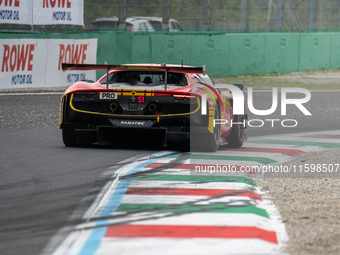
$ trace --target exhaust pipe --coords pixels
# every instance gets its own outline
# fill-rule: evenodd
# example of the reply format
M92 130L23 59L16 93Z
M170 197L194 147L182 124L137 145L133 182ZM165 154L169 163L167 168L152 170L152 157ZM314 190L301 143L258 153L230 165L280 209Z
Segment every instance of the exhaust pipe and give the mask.
M118 106L116 102L112 102L114 103L111 103L109 107L112 112L114 113L116 110L117 112Z
M149 103L148 110L151 112L155 112L157 109L157 105L153 103L151 103L150 105Z

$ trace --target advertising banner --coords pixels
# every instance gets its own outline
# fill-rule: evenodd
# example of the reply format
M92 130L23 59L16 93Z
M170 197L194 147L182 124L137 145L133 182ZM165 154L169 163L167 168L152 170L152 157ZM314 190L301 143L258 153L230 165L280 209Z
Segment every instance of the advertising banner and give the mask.
M42 0L40 1L33 1L33 25L84 25L83 12L84 8L83 4L83 0Z
M83 15L84 7L83 0L41 0L37 1L27 0L0 0L0 24L14 24L37 25L75 25L84 26L84 21Z
M15 39L11 40L0 40L0 56L2 57L1 64L1 71L0 75L1 83L0 88L10 88L37 87L44 86L46 68L46 64L47 40L19 39Z
M31 25L32 23L32 1L25 0L0 0L0 24L26 24Z
M63 86L70 85L77 81L82 80L96 80L96 71L62 71L61 66L63 62L69 63L86 64L96 63L97 43L97 39L72 40L60 39L54 39L48 41L48 46L49 50L47 56L47 61L46 82L47 86Z
M89 64L96 63L97 39L74 40L54 39L8 39L0 41L0 65L1 69L0 76L1 81L0 89L7 88L21 88L67 86L77 81L87 79L96 80L96 71L91 71L82 72L80 71L71 71L63 72L61 69L61 63L65 62L70 63L84 63Z

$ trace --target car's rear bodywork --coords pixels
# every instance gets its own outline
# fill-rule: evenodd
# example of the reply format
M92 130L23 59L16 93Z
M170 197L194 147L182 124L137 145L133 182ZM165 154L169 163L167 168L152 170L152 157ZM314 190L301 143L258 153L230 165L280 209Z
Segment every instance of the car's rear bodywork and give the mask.
M153 141L165 147L169 142L186 142L188 145L190 140L201 140L201 147L212 152L217 149L222 137L228 138L232 130L231 121L234 117L232 109L232 98L230 94L223 94L215 88L213 82L205 73L204 68L158 64L138 65L81 65L63 64L63 70L107 70L107 74L102 77L96 82L83 81L75 83L66 90L62 98L60 112L60 127L63 131L63 139L66 146L73 146L96 143L100 145L113 144L123 144L130 141L140 144L147 144ZM214 125L214 119L221 119L226 120L223 124ZM241 133L242 144L244 138Z

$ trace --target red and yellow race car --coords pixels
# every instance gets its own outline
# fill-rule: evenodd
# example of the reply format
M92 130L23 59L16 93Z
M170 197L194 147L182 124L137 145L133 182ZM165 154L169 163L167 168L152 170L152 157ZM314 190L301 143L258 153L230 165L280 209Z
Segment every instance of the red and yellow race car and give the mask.
M71 70L104 70L108 72L96 82L90 81L79 81L70 86L65 92L62 97L60 109L60 125L63 141L66 146L78 146L94 144L103 145L114 144L118 145L125 144L129 141L140 144L148 144L154 141L163 147L172 142L189 145L199 150L210 151L216 151L221 143L226 143L230 147L241 147L245 138L245 121L246 115L233 115L233 99L230 91L222 92L216 88L214 82L205 72L205 67L195 67L179 65L151 64L120 65L76 64L69 64L63 63L62 67L64 71Z

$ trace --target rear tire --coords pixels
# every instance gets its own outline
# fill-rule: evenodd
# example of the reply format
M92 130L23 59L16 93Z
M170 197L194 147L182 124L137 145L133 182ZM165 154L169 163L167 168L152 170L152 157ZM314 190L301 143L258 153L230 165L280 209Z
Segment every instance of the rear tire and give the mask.
M191 139L191 144L190 144L192 149L198 151L210 152L214 152L219 149L221 134L221 126L216 124L214 128L213 126L213 133L203 134L194 134ZM214 115L214 119L220 119L219 115L219 111L217 107L216 106Z
M243 125L239 124L234 124L236 125L233 125L232 129L229 135L226 139L228 143L227 146L229 148L238 148L242 147L243 143L245 139L245 128ZM238 122L242 122L243 124L244 116L240 115L239 115L234 117L233 123Z
M72 129L62 129L62 137L64 145L68 147L75 147L77 146L76 137L75 131Z

